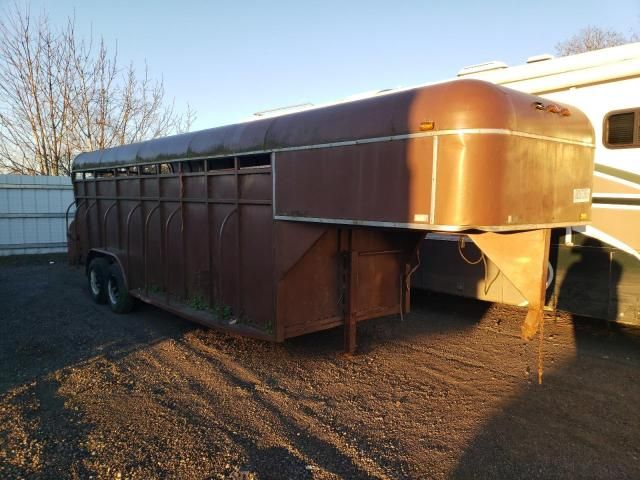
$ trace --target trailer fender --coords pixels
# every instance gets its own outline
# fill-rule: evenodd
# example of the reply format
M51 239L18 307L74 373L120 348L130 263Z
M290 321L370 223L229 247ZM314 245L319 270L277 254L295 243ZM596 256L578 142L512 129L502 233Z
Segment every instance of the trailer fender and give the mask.
M103 257L107 259L110 263L116 263L119 267L122 273L125 285L127 290L129 290L128 279L127 273L121 261L118 256L111 252L102 249L94 248L88 252L87 259L85 263L85 272L87 273L88 266L93 258L98 257Z

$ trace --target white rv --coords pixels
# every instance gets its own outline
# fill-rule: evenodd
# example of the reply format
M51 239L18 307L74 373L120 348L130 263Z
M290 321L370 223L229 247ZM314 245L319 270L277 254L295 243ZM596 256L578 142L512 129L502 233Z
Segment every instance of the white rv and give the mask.
M603 318L624 323L640 324L640 42L586 53L556 58L548 54L529 58L526 64L510 67L500 61L465 67L457 73L459 78L477 78L576 106L588 115L594 127L596 140L592 222L590 226L565 229L554 232L552 243L548 295L549 305L576 314ZM505 303L520 304L524 299L489 260L472 265L463 261L460 248L468 248L464 253L466 258L481 254L471 243L446 241L437 235L428 235L423 248L423 263L412 279L412 285L421 288Z

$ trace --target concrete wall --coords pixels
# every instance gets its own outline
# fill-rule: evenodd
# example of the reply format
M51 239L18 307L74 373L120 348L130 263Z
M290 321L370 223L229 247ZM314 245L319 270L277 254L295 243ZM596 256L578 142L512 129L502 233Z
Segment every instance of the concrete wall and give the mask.
M67 208L73 201L73 191L70 177L0 175L0 256L24 254L63 252L67 250L66 237L65 214ZM70 220L73 219L74 207L70 211Z

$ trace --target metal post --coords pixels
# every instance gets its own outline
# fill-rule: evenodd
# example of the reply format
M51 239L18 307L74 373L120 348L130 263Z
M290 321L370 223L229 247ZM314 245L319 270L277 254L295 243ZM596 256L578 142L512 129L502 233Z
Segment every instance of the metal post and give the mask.
M117 238L117 248L121 251L122 241L121 223L120 206L120 201L117 201L116 206L116 216ZM121 177L118 176L118 169L114 169L113 179L114 183L115 197L120 199L120 183Z
M222 290L222 284L223 260L223 236L224 230L228 220L233 214L237 212L237 208L235 206L224 218L221 224L218 235L218 281L217 283L220 289L219 294L220 301L222 302L223 293Z
M358 252L353 250L353 230L340 229L338 232L338 242L343 264L342 265L342 276L344 303L343 313L344 323L344 349L346 353L351 354L355 353L357 346L356 335L357 335L356 302L355 296L357 289L357 272Z
M211 229L211 213L209 179L210 177L208 173L208 162L205 158L203 168L203 176L205 184L205 201L207 230L207 262L209 274L209 279L208 277L209 284L207 290L208 304L210 309L214 307L214 296L213 292L214 278L213 271L211 245L212 240Z
M97 205L97 200L94 199L92 203L85 209L84 220L85 227L87 236L87 250L91 244L90 231L91 233L90 227L89 229L88 214L92 207Z
M131 286L130 271L131 273L130 262L130 223L133 213L141 206L141 202L137 202L135 206L131 209L127 217L126 224L126 266L127 270L126 274L127 280L127 285Z
M159 209L161 204L159 203L150 210L145 219L144 227L143 248L144 275L145 295L148 296L149 294L148 269L148 262L147 258L148 248L148 228L150 221L150 219L154 212Z
M240 186L239 163L238 157L234 157L235 195L235 206L237 214L236 219L236 277L237 299L237 304L234 312L236 317L240 315L242 304L242 248L241 225L241 215L240 200L241 190Z
M181 210L181 205L178 205L171 213L168 217L165 224L164 229L164 235L165 239L164 246L165 249L161 256L167 260L164 264L163 287L165 291L165 295L166 303L169 304L170 302L169 290L168 281L168 265L169 265L167 253L169 249L169 236L168 238L169 231L169 227L172 219L177 212Z
M102 232L103 248L108 250L107 245L107 225L106 223L108 215L112 208L117 205L118 201L114 201L107 209L103 216L103 226L101 234Z
M181 161L180 166L180 174L179 178L180 182L180 187L179 191L180 195L179 199L180 201L179 207L180 211L181 227L181 233L180 237L181 241L182 275L182 296L185 300L188 294L187 291L187 270L186 247L185 233L184 228L185 222L184 199L184 171L183 164Z
M358 252L351 250L347 253L348 266L347 286L347 306L345 314L344 341L345 352L349 354L354 354L357 347L357 338L356 302L357 278Z

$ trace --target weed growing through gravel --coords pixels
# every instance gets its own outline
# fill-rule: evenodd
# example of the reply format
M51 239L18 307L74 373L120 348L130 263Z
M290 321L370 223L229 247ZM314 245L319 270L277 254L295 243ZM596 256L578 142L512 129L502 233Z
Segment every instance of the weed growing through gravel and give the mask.
M228 321L232 316L232 310L230 306L228 305L217 305L213 308L215 313L218 318L223 320L224 321Z
M188 302L188 305L193 308L199 310L206 310L208 309L208 305L203 296L198 295L190 298Z

